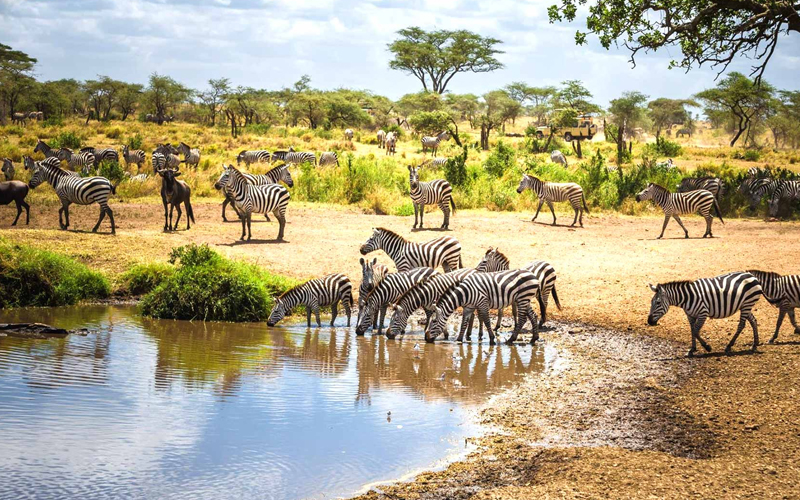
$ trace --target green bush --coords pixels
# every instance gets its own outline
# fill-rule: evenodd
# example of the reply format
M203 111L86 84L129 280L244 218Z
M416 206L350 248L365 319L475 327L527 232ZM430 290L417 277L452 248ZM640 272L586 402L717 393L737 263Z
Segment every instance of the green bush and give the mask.
M645 145L643 154L667 157L672 158L678 156L682 153L682 149L681 145L662 137L657 137L656 142Z
M141 305L142 314L150 317L168 319L234 321L258 321L266 318L272 305L273 297L294 286L295 281L268 273L251 264L232 261L223 257L205 245L191 245L173 249L169 262L175 266L174 272L143 298Z
M173 276L175 268L173 265L159 262L153 262L144 264L136 264L125 272L120 278L116 293L121 295L132 296L140 296L150 292L167 280Z
M55 149L63 147L69 148L75 150L79 149L81 146L81 139L74 133L70 131L62 131L52 139L51 143L51 147Z
M26 245L14 244L4 238L0 238L0 308L36 306L55 306L72 305L82 300L95 299L107 297L110 292L109 282L101 273L91 270L84 265L65 255L33 248Z
M42 127L63 127L63 120L61 116L50 116L42 122Z
M113 128L106 129L105 134L106 137L110 139L117 139L122 136L123 130L119 127L111 127Z
M143 145L143 140L142 135L138 133L133 136L129 137L127 143L128 147L133 150L141 149Z
M761 156L761 152L756 149L748 149L743 151L742 150L738 150L733 153L733 158L748 161L755 162L760 160Z
M245 127L245 132L251 133L257 135L267 135L270 129L271 129L271 125L266 123L261 123L259 124L252 124Z
M12 125L5 128L5 132L9 135L15 135L21 137L24 135L24 129L20 126L16 125Z
M98 175L108 179L115 185L121 183L125 173L124 170L118 162L114 161L103 161L99 164L98 171Z
M445 178L453 187L462 187L467 183L468 177L467 178L466 162L468 155L468 146L463 146L463 153L448 159L444 166Z
M491 176L500 177L510 168L515 165L515 154L514 150L511 146L507 146L501 139L497 144L495 148L489 155L484 164L485 169Z

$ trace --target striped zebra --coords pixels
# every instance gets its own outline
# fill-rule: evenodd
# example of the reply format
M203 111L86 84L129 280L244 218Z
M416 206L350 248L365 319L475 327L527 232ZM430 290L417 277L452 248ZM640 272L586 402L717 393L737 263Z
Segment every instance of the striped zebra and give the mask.
M552 151L550 156L551 162L560 164L565 167L569 167L568 166L567 160L565 156L562 152L558 150Z
M144 173L135 175L129 177L129 181L132 182L140 182L138 183L144 182L149 178L148 174Z
M657 239L661 239L671 217L675 219L684 231L685 238L689 238L688 232L678 215L698 213L706 220L706 231L702 238L713 237L711 230L713 218L710 211L713 207L720 221L724 224L717 200L711 192L704 190L698 190L685 193L670 193L667 189L650 182L647 188L636 195L636 201L638 202L652 199L664 212L665 218L661 233Z
M457 340L462 341L470 317L476 310L479 319L487 329L491 346L495 344L495 334L492 329L489 317L489 309L501 309L513 304L517 312L514 331L506 343L510 344L515 342L526 321L530 320L533 327L532 344L538 339L538 321L530 303L538 296L539 282L531 272L522 270L513 270L488 273L477 272L463 280L460 284L446 292L437 303L435 315L426 328L426 338L432 341L444 332L448 319L458 307L463 307L463 316Z
M397 299L390 324L387 330L387 338L392 339L404 333L407 326L408 319L417 309L422 308L425 312L427 324L435 311L436 304L444 293L477 271L471 268L465 268L435 276L413 287ZM434 339L426 337L426 342L433 342ZM448 338L446 330L444 338Z
M448 160L449 159L445 157L441 157L439 158L435 158L430 161L430 165L434 168L440 168L444 167Z
M240 172L250 184L255 185L277 184L283 182L288 187L293 187L293 180L287 164L272 169L265 174L251 174ZM228 188L229 172L223 167L223 171L215 185L216 190L222 190L225 196L222 207L222 215L223 221L227 222L226 211L228 204L233 204L232 192ZM270 221L268 214L264 214L267 221ZM235 203L233 208L236 210Z
M58 157L58 150L52 148L43 141L41 139L37 139L37 143L34 149L34 153L40 152L47 158L54 157Z
M95 164L98 165L104 161L111 162L115 162L119 163L119 154L115 149L111 148L102 148L98 149L91 147L87 147L81 148L80 152L89 152L95 155Z
M15 172L15 168L11 159L7 158L3 158L2 172L4 175L6 182L14 179Z
M659 162L655 163L655 167L664 170L672 170L676 167L674 163L672 158L670 158L663 162Z
M379 150L385 147L387 133L383 130L381 128L377 133L377 138Z
M366 260L362 257L359 261L362 267L362 280L359 288L358 305L359 311L365 307L367 295L389 274L389 267L378 262L376 257L372 261ZM377 329L377 316L373 317L373 328Z
M708 318L726 318L740 311L740 317L737 330L724 351L730 352L747 320L753 329L753 342L751 350L755 353L758 343L757 321L751 311L762 295L762 287L756 277L748 272L735 272L711 278L700 279L695 281L677 281L656 285L649 285L654 294L651 303L648 324L653 327L668 311L671 305L682 308L686 314L691 327L692 341L688 356L693 356L696 351L696 340L700 343L705 350L711 352L711 347L700 336L700 330Z
M237 165L241 165L242 162L244 162L246 166L250 166L250 164L255 163L269 163L271 158L271 153L266 150L242 150L237 156Z
M443 131L435 136L423 136L421 139L422 149L424 154L427 150L431 150L433 156L435 157L437 153L439 145L442 140L450 140L450 135L447 131Z
M245 227L247 231L247 239L250 240L252 236L251 229L251 217L253 212L265 214L272 211L279 223L278 241L282 241L284 236L284 230L286 222L285 215L290 198L290 194L286 188L278 184L252 185L241 172L230 164L227 168L229 177L226 188L230 190L234 205L239 213L242 224L242 231L241 240L245 239Z
M152 155L152 165L154 174L158 174L158 170L162 170L168 168L177 170L182 162L177 154L177 149L173 146L169 144L159 144Z
M199 149L191 147L183 142L180 142L179 146L176 148L180 154L184 155L184 159L180 161L187 164L187 166L194 166L195 170L198 167L200 160L201 155Z
M706 177L701 177L699 178L684 178L678 186L676 191L679 193L683 193L698 190L705 190L711 192L718 201L725 191L723 182L720 178Z
M127 167L133 164L137 165L137 172L145 163L146 153L141 150L131 150L128 145L123 145L122 150L122 156Z
M555 285L557 279L557 275L554 268L548 262L542 261L535 261L520 268L531 272L536 276L540 283L539 294L540 318L539 327L542 327L546 321L549 298L551 293L558 310L562 310ZM509 259L496 248L490 248L487 251L482 259L476 267L476 270L480 272L495 272L510 269ZM500 321L498 317L498 323L495 329L499 328Z
M777 340L781 326L785 316L788 315L794 330L794 334L800 334L800 327L797 322L795 316L795 308L800 307L800 275L781 275L777 273L754 270L747 271L758 279L758 280L765 298L770 304L779 308L779 315L776 326L775 332L769 342L771 344Z
M396 152L396 148L397 136L394 132L390 132L386 134L385 145L386 155L394 155Z
M440 237L421 244L409 241L390 230L383 228L374 228L371 236L360 248L360 254L365 255L376 250L383 250L393 260L398 271L405 271L415 267L430 267L434 269L440 266L447 272L461 268L461 246L457 239L450 236Z
M338 313L338 306L340 301L347 315L347 324L349 328L352 306L352 285L350 279L345 274L331 274L324 277L308 281L287 291L277 298L267 321L268 327L273 327L288 314L291 310L300 305L306 306L307 327L311 327L311 314L315 315L317 326L321 328L320 313L320 307L331 306L331 321L329 325L333 326Z
M69 208L70 204L89 205L97 202L101 208L99 220L91 232L96 232L107 213L111 224L111 234L115 234L115 225L113 213L108 204L109 196L115 192L115 188L108 179L101 177L86 177L82 178L68 173L60 168L57 159L51 158L39 162L35 162L33 166L33 172L29 185L32 190L45 181L49 182L54 189L62 205L59 211L59 222L61 229L67 230L69 226ZM62 213L65 219L62 223Z
M531 221L535 221L544 203L546 203L550 209L553 216L552 226L556 226L556 216L554 211L553 202L558 202L569 201L576 215L571 226L574 226L578 221L583 228L582 219L584 212L589 213L582 187L575 183L554 183L542 181L536 177L524 174L517 188L518 193L523 193L525 189L529 189L536 193L539 199L537 210Z
M339 167L339 161L338 156L336 152L323 152L320 156L318 164L321 168L322 167L331 165Z
M58 159L67 162L70 168L76 169L81 166L82 175L86 175L95 168L95 155L89 151L75 153L68 148L63 147L58 150Z
M24 155L23 158L23 163L25 170L33 171L36 163L31 156ZM60 168L60 160L56 157L52 157L46 158L42 161L49 164ZM68 174L73 176L80 177L80 173L69 170L64 170L64 172Z
M345 129L344 133L346 140L351 141L353 140L354 134L353 130L348 128L349 129Z
M800 199L800 180L781 180L775 188L770 199L769 206L769 212L772 217L776 217L778 213L778 210L781 200L789 200Z
M419 173L420 167L415 167L408 165L409 174L410 194L414 208L415 220L413 228L423 228L424 209L426 205L438 205L444 215L443 224L439 227L442 229L448 229L451 209L454 214L456 210L455 202L452 197L452 189L449 182L443 179L438 179L428 182L420 182L419 177Z
M367 296L364 301L365 306L359 310L356 331L357 336L363 335L372 326L374 317L379 313L378 326L378 334L381 335L388 306L413 287L433 276L438 275L438 271L428 267L421 267L387 275Z
M312 152L297 152L291 148L287 151L276 151L272 156L272 162L278 161L282 161L285 163L298 165L304 163L311 163L312 165L316 165L316 155Z

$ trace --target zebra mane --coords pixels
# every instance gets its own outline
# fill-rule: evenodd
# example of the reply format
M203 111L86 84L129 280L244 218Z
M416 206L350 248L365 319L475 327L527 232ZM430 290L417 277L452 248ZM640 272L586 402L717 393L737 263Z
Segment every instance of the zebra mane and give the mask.
M381 227L377 227L379 228L375 228L379 231L381 231L391 236L397 237L398 238L404 241L406 241L404 237L403 237L397 233L389 229Z
M774 272L768 271L754 270L756 269L746 271L754 275L758 278L758 275L762 275L766 278L770 278L775 279L780 278L783 276L781 274Z
M654 183L651 182L650 184L653 188L657 188L659 190L667 193L671 193L668 189L658 184Z
M677 280L663 283L657 285L658 288L671 288L684 286L689 285L694 282L690 280Z
M308 283L310 280L303 283L294 286L287 290L277 297L280 300L284 299L284 297L297 291Z

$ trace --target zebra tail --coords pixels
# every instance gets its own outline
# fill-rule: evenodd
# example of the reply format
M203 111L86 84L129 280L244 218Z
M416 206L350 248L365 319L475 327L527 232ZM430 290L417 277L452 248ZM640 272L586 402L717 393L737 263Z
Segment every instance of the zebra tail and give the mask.
M463 264L461 255L459 253L459 263L458 261L459 269L460 269L464 267Z
M452 196L451 194L450 203L452 209L452 213L455 214L456 212L456 205Z
M718 203L715 197L713 203L714 204L714 208L718 217L723 225L724 225L724 221L721 215L721 211Z
M552 291L552 296L558 310L561 311L562 309L560 302L557 294L556 287L554 284Z
M116 191L117 185L111 183L111 193L115 195L116 195Z
M582 192L582 202L584 210L587 214L590 213L590 212L586 203L585 198L585 196Z
M194 218L193 211L190 201L187 199L185 203L185 204L187 215L193 223L196 223Z

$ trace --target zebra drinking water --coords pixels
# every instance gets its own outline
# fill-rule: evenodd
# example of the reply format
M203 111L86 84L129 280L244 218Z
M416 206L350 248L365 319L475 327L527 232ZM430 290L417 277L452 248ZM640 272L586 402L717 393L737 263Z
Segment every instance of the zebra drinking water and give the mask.
M800 307L800 275L781 275L777 273L754 270L747 271L755 276L758 280L761 286L765 299L771 304L779 308L779 315L777 321L775 332L769 342L771 344L777 340L784 316L788 315L794 330L794 334L800 334L800 327L797 322L795 316L795 308Z
M679 216L685 214L699 213L706 220L706 231L702 237L713 237L711 230L713 218L710 208L714 208L719 219L724 224L717 200L711 192L704 190L698 190L685 193L670 193L667 189L651 182L646 188L636 195L636 201L643 201L652 199L664 212L665 218L661 233L657 239L661 239L671 217L676 220L685 233L685 238L689 238L688 233Z
M446 141L450 139L450 135L448 131L444 131L434 136L423 136L421 139L422 149L424 154L427 150L431 150L433 156L435 157L438 151L439 144L442 140Z
M408 165L409 172L410 194L414 208L415 218L413 228L417 228L419 214L419 228L423 227L424 210L426 205L438 205L444 215L444 220L440 228L445 229L449 229L449 222L451 207L454 214L456 207L452 195L452 189L448 181L442 179L438 179L428 182L419 182L419 173L420 167L415 167Z
M546 203L550 209L553 216L553 221L552 225L556 226L556 216L554 211L553 202L559 202L568 201L572 207L575 213L575 218L571 226L574 226L579 220L581 228L583 226L582 219L584 211L588 214L589 210L586 204L583 190L580 185L573 183L554 183L542 181L536 177L524 174L517 188L518 193L523 193L525 189L529 189L536 193L539 199L537 210L531 221L535 221L538 216L543 204Z
M421 244L409 241L390 230L383 228L374 228L372 236L360 247L361 254L366 255L372 251L382 250L392 258L398 271L406 271L415 267L430 267L435 269L441 265L446 273L461 267L461 245L455 238L448 236L437 238Z
M356 335L363 335L372 324L375 315L380 314L378 321L378 334L381 335L388 305L396 301L399 297L418 284L440 273L428 267L421 267L387 275L365 298L365 306L359 312L356 330Z
M310 280L303 284L289 290L276 299L274 305L267 322L268 327L273 327L293 309L299 305L304 305L306 309L307 326L311 328L311 315L314 314L318 327L321 327L320 314L320 307L331 306L332 319L329 325L333 326L338 313L338 306L341 301L347 316L347 324L349 328L352 305L352 285L349 278L343 274L331 274L324 277Z
M266 150L242 150L237 156L237 165L239 165L243 162L248 166L253 163L269 163L271 158L271 153Z
M227 169L230 176L227 185L233 199L234 205L239 213L242 224L242 234L240 239L244 241L246 233L248 241L252 237L251 228L251 217L253 212L265 214L272 211L279 223L279 231L277 240L283 240L286 221L285 214L290 198L290 194L286 188L278 184L252 185L241 172L232 165L228 165Z
M389 267L378 262L376 257L372 261L366 260L363 257L359 259L362 267L362 280L359 288L358 305L360 311L365 307L367 295L389 274ZM373 316L373 328L377 328L377 315Z
M758 344L758 332L756 319L752 313L753 308L763 294L762 287L756 277L748 272L735 272L711 278L700 279L695 281L677 281L656 285L649 285L654 293L647 322L651 326L656 326L658 322L668 311L671 306L681 307L686 314L691 327L692 341L688 356L694 356L697 340L706 351L711 351L711 346L700 337L700 330L708 318L726 318L740 311L738 328L724 351L730 352L739 335L744 328L745 322L749 322L753 331L753 342L751 351L755 352Z
M201 155L199 149L191 147L183 142L180 142L179 146L176 148L180 154L184 155L184 159L180 161L187 164L187 166L194 166L195 170L198 167L200 160Z

